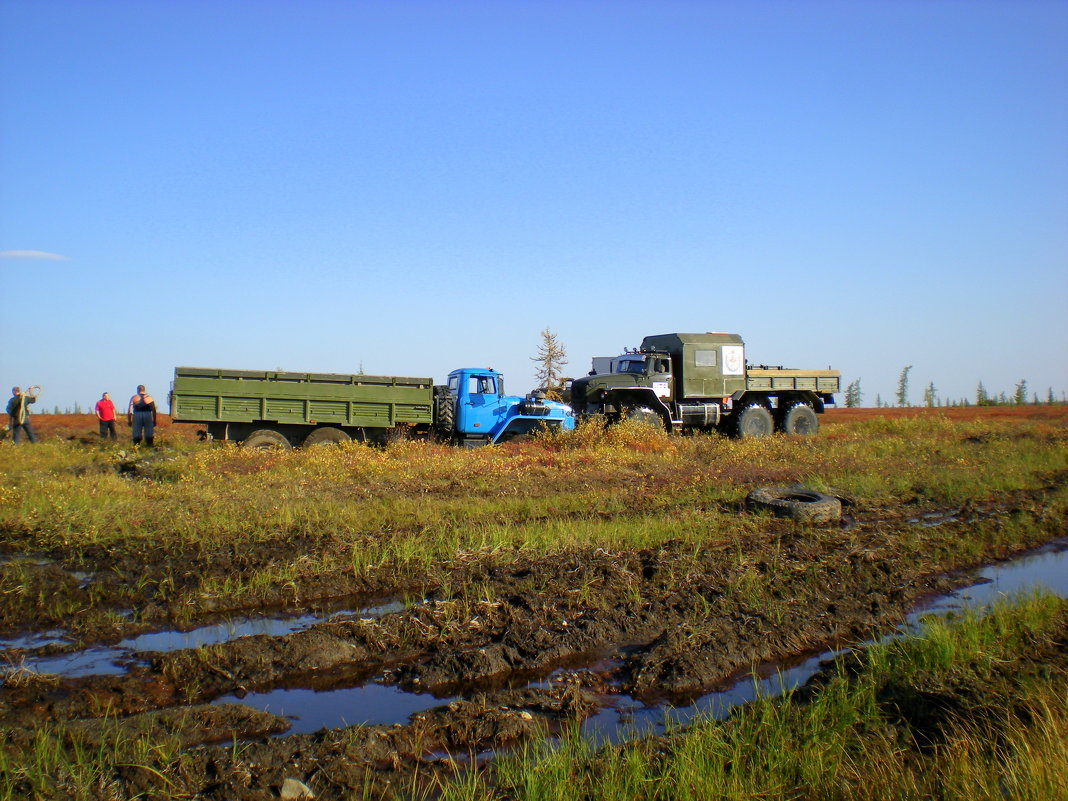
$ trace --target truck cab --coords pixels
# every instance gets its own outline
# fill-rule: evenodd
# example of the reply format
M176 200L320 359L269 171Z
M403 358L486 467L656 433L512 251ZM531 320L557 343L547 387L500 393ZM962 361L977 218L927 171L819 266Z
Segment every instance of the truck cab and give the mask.
M577 415L604 414L612 421L627 418L639 419L652 423L662 424L670 428L672 416L670 406L674 399L675 382L671 357L667 352L635 350L627 352L611 359L611 372L594 374L572 381L570 397L572 407Z
M536 393L524 397L505 395L503 376L500 372L486 368L463 368L450 372L443 397L443 404L452 405L454 422L449 436L466 445L479 445L504 441L545 429L573 430L575 422L571 408L564 404L548 400ZM444 417L450 416L446 410Z

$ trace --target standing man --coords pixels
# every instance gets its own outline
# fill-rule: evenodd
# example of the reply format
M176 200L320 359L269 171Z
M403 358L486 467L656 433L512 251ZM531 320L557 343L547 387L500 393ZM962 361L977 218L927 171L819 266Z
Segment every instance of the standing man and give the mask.
M101 399L95 404L95 413L99 423L99 434L102 439L107 439L116 440L116 410L108 392L104 392Z
M31 443L35 443L36 439L30 423L28 405L37 401L37 395L31 394L34 387L30 388L29 393L25 394L16 385L12 390L12 396L7 405L7 413L10 419L9 423L12 433L14 443L19 443L20 430L25 432L28 439Z
M134 445L139 445L142 440L142 434L147 445L152 448L157 414L154 399L146 393L144 385L138 385L136 394L131 397L127 412L128 421L132 428L132 440Z

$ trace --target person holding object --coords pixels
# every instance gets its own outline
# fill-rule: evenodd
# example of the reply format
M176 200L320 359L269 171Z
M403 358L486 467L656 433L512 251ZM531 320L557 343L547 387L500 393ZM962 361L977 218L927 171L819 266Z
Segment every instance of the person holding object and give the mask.
M107 439L116 440L116 410L108 392L104 392L101 399L96 403L94 411L99 422L99 434L102 439Z
M12 390L13 397L9 400L6 410L10 418L9 423L12 432L13 442L17 444L19 442L20 430L25 432L29 442L35 443L36 439L30 423L28 405L36 402L37 396L33 391L34 387L30 388L27 393L23 393L20 387L16 386Z
M134 445L139 445L143 437L146 444L151 447L154 445L154 430L157 420L156 405L152 396L146 393L144 385L138 385L136 394L131 397L127 413L128 421L132 429L132 441Z

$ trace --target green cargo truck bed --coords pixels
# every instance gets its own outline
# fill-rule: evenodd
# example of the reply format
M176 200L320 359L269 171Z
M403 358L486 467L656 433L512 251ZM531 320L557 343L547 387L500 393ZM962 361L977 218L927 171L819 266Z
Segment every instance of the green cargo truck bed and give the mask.
M213 368L177 367L171 393L171 415L176 422L201 422L250 423L256 421L284 423L365 427L391 427L398 424L429 424L433 422L433 379L368 375L236 370Z
M746 372L746 388L750 391L810 391L822 394L831 394L839 392L840 374L838 370L803 370L772 368L749 368Z

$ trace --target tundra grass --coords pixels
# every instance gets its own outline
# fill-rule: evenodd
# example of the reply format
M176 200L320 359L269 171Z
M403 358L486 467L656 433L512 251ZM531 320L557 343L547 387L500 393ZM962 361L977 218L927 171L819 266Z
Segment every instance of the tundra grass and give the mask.
M875 645L839 661L811 690L753 701L725 721L703 720L667 736L599 750L573 732L557 742L540 742L519 753L500 757L488 767L477 767L443 789L444 800L591 801L598 799L950 799L1068 799L1068 658L1064 651L1068 606L1064 600L1036 596L1000 605L986 616L970 614L956 621L932 620L916 635Z
M734 542L762 550L780 522L743 513L743 498L753 486L798 483L851 496L857 516L885 523L888 539L907 554L951 554L958 561L1031 545L1062 532L1068 498L1068 432L1042 424L993 421L960 423L933 416L836 426L818 436L736 440L716 436L668 437L646 426L622 425L607 430L593 425L528 443L469 450L408 441L381 448L353 445L297 451L248 451L230 446L189 445L133 455L114 446L90 447L60 441L29 448L0 444L0 549L7 554L44 554L75 570L113 569L124 583L111 592L135 599L147 592L163 603L195 611L203 599L227 598L236 606L258 604L286 585L305 596L325 576L345 577L354 586L423 581L434 567L474 555L532 558L585 549L621 550L652 547L670 541L707 546ZM969 531L904 526L907 513L960 508ZM8 593L25 598L32 590L0 564L0 582ZM817 528L813 537L850 537L848 532ZM987 520L983 503L999 513ZM1020 494L1032 493L1036 500L1021 503Z
M0 748L0 801L13 801L17 799L51 799L67 801L97 801L101 799L130 797L124 790L124 779L139 772L145 774L148 785L154 785L159 789L147 795L133 797L164 798L189 797L176 791L182 766L185 760L177 737L165 738L131 734L116 722L105 721L100 733L90 736L61 725L42 726L4 741Z

